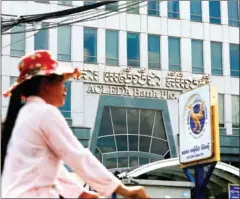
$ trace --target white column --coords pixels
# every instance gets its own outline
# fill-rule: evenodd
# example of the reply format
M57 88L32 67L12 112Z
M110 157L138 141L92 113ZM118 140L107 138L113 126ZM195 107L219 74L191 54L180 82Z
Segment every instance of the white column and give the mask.
M223 75L226 76L230 76L230 56L229 47L229 43L224 42L222 47L223 51L222 54L223 54L222 58L223 56Z
M144 33L141 33L140 36L140 67L147 68L148 68L148 34Z
M168 15L168 12L167 1L159 1L160 5L160 15L161 17L165 17L165 19Z
M204 62L204 73L209 74L211 74L211 48L210 41L204 40L203 42L203 46Z
M34 32L26 32L25 35L25 53L28 53L34 51Z
M168 71L169 60L168 49L168 37L166 36L161 36L161 43L160 41L161 45L160 47L161 57L161 69L167 71Z
M72 26L72 39L71 43L72 55L72 60L75 62L83 62L84 50L83 42L84 36L83 27L81 26L74 26L76 25Z
M180 19L186 20L190 20L190 1L179 1L179 7L180 15Z
M105 42L105 29L99 28L98 27L97 40L97 59L99 64L105 64L105 56L106 54L105 45L106 47Z
M202 9L202 21L206 23L209 23L209 1L201 1Z
M57 39L57 28L52 28L54 29L49 29L49 49L52 54L56 59L57 57L57 46L58 48Z
M220 1L220 5L221 17L221 24L227 25L228 23L228 2L226 1Z
M181 50L180 53L181 51L181 71L184 72L190 72L192 71L191 62L191 56L192 58L191 51L191 39L187 38L181 38L181 42L180 46Z
M127 32L125 31L121 31L123 30L119 31L119 41L123 41L121 42L119 42L119 66L126 67L127 65Z
M83 112L83 107L84 109L83 103L84 105L84 94L83 83L79 81L72 81L71 88L71 113L73 126L77 126L82 125L83 121L83 116L82 118Z

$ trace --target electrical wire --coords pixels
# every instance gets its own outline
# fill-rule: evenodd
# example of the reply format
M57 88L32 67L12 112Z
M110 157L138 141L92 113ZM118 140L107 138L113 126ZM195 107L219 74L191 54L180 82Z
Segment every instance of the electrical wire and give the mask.
M138 1L136 4L136 2L132 4L122 8L110 11L109 12L97 15L82 19L74 21L67 23L62 23L64 24L58 23L55 24L55 25L42 28L40 29L47 29L54 28L62 26L70 25L75 23L87 21L91 21L99 19L101 19L109 17L120 14L121 13L132 10L136 9L136 8L131 6L142 3L146 1L147 0L144 0L139 3ZM11 34L15 34L24 33L22 32L24 31L19 31L17 32L13 32L3 33L3 35ZM132 8L125 10L124 10L120 12L113 13L113 12L127 8L129 7L133 7ZM31 32L35 30L41 30L39 29L31 29L29 30L25 30L24 32ZM138 8L146 6L148 4L140 6ZM102 16L101 18L97 18L95 17L99 17ZM107 16L106 16L107 14L112 14Z
M55 28L55 26L51 26L53 27L43 27L39 29L35 29L30 31L25 31L23 32L24 31L14 33L14 34L23 33L27 32L38 31L46 29ZM37 33L37 32L25 38L9 44L5 46L1 47L4 48L5 48L9 46L19 42L27 39L31 37L36 35ZM111 16L122 13L130 10L137 9L133 7L133 8L125 10L121 12L115 13L112 15ZM86 19L81 19L81 20L76 21L78 22L71 22L71 24L74 23L81 22L83 20L83 21ZM68 25L69 24L60 24L56 23L59 24L56 27ZM146 6L148 4L139 6L139 8ZM127 6L123 8L120 9L122 9L132 6L132 5L128 5L130 6ZM141 3L145 2L147 0L144 0L140 2ZM105 18L107 17L101 17L102 18L98 18L96 19L101 19ZM117 10L108 12L109 13L114 12ZM138 4L139 2L137 3L132 4L134 5ZM87 20L87 21L91 21L92 20ZM106 16L109 17L110 17L110 16ZM94 19L93 20L97 20L95 19Z

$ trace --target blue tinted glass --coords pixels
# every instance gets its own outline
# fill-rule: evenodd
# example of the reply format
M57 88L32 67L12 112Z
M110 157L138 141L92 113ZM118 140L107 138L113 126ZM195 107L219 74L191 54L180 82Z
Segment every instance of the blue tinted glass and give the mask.
M96 1L84 1L84 5L90 5L96 3Z
M230 44L230 64L231 72L231 76L235 76L239 77L240 75L240 61L239 57L240 53L240 46L237 44Z
M120 151L127 151L128 149L128 147L127 136L119 135L117 136L115 136L117 145L117 150Z
M203 73L203 42L199 40L192 40L192 72L195 73Z
M180 40L179 38L175 38L169 37L168 41L169 43L169 70L174 71L179 71L181 70L181 66L180 51Z
M97 31L96 29L88 28L84 28L84 62L87 63L96 63L97 61Z
M11 43L12 43L10 47L10 52L11 56L23 56L25 53L25 32L24 34L25 27L22 25L17 25L19 26L14 26L11 31L14 32L20 32L22 33L15 34L11 34Z
M64 83L66 87L67 91L67 95L65 100L65 104L61 107L60 106L60 110L65 118L71 118L71 83L72 82L68 81Z
M106 64L109 65L117 66L118 64L118 31L111 31L107 30L106 33Z
M209 9L210 23L219 24L221 24L221 14L220 5L220 1L209 1Z
M104 107L103 114L100 127L99 134L98 136L100 137L101 136L109 135L113 135L113 131L112 124L111 120L110 115L109 107Z
M137 33L127 33L127 52L128 66L139 67L140 65L140 49L139 34Z
M46 51L48 48L48 31L49 33L48 29L42 29L35 35L34 40L34 49L37 50L45 49ZM49 25L49 23L44 23L43 22L42 27L48 27Z
M127 1L127 8L126 6L127 13L135 14L139 14L139 1L137 0L133 0L131 1Z
M97 142L97 146L100 150L102 153L115 152L116 150L115 141L113 136L109 136L109 137L98 138Z
M168 17L171 18L179 18L179 1L168 1Z
M118 168L128 168L128 157L119 157L118 160Z
M148 3L148 15L155 16L159 16L159 1L158 0L154 1L156 0L149 0Z
M190 3L190 4L191 20L194 21L202 21L202 17L201 4L201 0L191 0Z
M211 42L211 58L212 74L215 75L222 75L222 44L218 42Z
M71 27L69 26L61 26L63 27L58 27L58 58L59 60L70 61L71 59Z
M116 168L117 168L117 158L112 158L104 160L103 164L109 169Z
M240 22L239 21L239 14L238 1L236 0L229 0L228 3L228 13L229 25L232 26L237 26L235 27L239 26Z
M153 69L160 69L160 36L150 35L148 35L148 68Z
M140 156L139 161L139 165L149 164L147 163L149 163L149 158L141 158Z
M118 8L118 2L114 2L116 3L112 3L105 5L105 10L109 10L110 11L119 9Z

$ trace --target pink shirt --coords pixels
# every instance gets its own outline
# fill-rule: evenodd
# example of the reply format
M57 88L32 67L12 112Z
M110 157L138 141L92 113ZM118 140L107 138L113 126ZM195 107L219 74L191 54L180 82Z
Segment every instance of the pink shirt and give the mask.
M31 96L27 100L26 104L19 112L8 147L2 178L2 198L58 198L60 193L63 197L70 198L78 198L84 189L70 174L63 165L63 161L70 166L75 173L79 175L81 179L88 183L91 187L98 191L102 196L109 197L119 185L120 181L102 165L88 149L84 148L73 134L66 121L57 108L51 105L45 103L43 99L35 96Z

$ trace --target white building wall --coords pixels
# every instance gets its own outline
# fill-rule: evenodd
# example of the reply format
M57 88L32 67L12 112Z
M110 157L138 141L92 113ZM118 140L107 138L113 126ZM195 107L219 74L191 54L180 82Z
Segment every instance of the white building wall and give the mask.
M209 12L208 1L202 1L202 23L194 22L190 21L190 13L189 2L185 1L180 1L180 15L183 20L167 19L167 2L164 1L160 3L160 17L147 16L147 9L145 5L140 8L140 15L123 13L104 19L74 24L72 27L72 62L60 62L63 64L81 68L95 68L104 71L110 68L105 66L105 29L112 29L119 30L119 64L120 68L127 66L127 31L136 32L140 33L140 43L141 67L147 67L148 60L147 55L147 34L156 34L161 36L161 65L162 71L168 71L168 36L181 37L181 54L182 70L191 76L191 39L199 39L203 40L204 66L204 73L211 74L211 58L210 41L223 42L223 76L212 76L212 82L217 86L219 93L225 94L225 125L227 129L227 134L232 134L232 130L231 99L231 95L239 95L239 78L231 78L230 76L229 43L239 44L239 29L235 27L229 27L226 3L225 1L221 1L222 21L222 25L209 24ZM74 81L72 85L72 96L71 100L73 125L80 126L87 126L93 129L98 105L99 96L92 94L90 95L86 93L86 87L80 82ZM30 1L21 1L17 2L3 1L2 4L4 14L23 15L50 12L69 8L69 6L58 5L56 1L49 4L37 3ZM83 27L85 26L98 28L98 46L97 55L98 65L83 64ZM14 57L10 57L10 46L2 48L2 89L4 90L8 88L10 84L10 76L18 76L17 64L20 58ZM50 29L49 34L49 48L55 57L57 56L57 29ZM31 52L34 48L34 38L29 36L34 33L26 33L26 52ZM10 35L9 34L2 37L2 47L11 44ZM5 116L8 103L8 99L2 99L2 112L4 118ZM170 114L172 124L177 121L177 114ZM73 6L79 6L83 5L83 1L73 1ZM171 110L177 105L169 106ZM115 67L112 67L113 70L119 70ZM118 4L123 4L126 2L122 1ZM173 133L177 132L176 128Z

